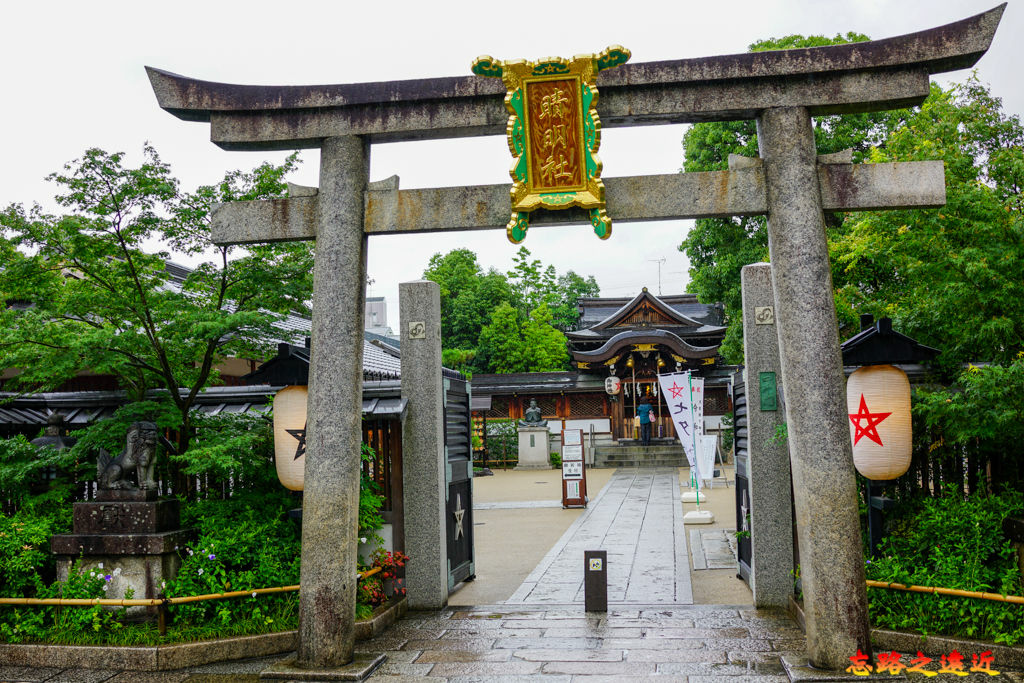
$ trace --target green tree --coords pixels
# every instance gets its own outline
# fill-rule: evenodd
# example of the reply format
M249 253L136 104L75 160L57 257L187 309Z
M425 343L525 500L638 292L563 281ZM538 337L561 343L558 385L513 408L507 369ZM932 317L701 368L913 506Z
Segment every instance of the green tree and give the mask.
M31 392L53 389L81 372L114 375L132 400L140 400L152 389L166 389L163 397L177 412L178 452L187 451L193 429L192 409L199 391L218 381L217 364L227 358L263 358L282 333L274 324L292 310L306 312L311 293L312 250L306 243L249 247L245 253L229 247L214 247L215 258L194 269L177 287L163 253L150 253L146 248L159 241L192 256L210 249L210 214L213 203L279 196L285 192L284 176L297 164L293 155L280 166L265 164L250 172L230 172L221 182L185 195L153 148L146 146L142 165L126 167L123 154L92 149L48 178L60 188L57 200L67 213L49 216L37 206L10 205L0 215L0 252L5 258L0 275L0 298L13 303L0 312L0 367L18 369L5 388Z
M483 328L480 339L478 366L488 372L502 373L557 371L565 369L568 359L568 355L565 335L553 327L551 313L546 305L542 304L532 311L525 321L521 320L518 311L508 304L503 303L493 313L491 323Z
M569 332L577 329L580 315L578 306L580 298L600 296L600 288L594 276L584 278L571 270L558 278L555 300L551 307L552 321L553 326L563 332Z
M484 364L486 371L496 373L507 373L520 372L523 365L523 353L522 332L517 311L509 303L502 303L493 312L490 323L481 330L477 357L479 362Z
M568 362L567 340L564 334L553 326L552 314L546 304L541 304L531 312L526 322L522 325L523 345L522 359L524 372L538 372L563 370Z
M530 259L531 252L524 247L520 247L513 259L513 268L507 274L510 285L515 296L516 305L525 315L542 304L551 304L556 296L557 276L555 268L551 265L544 267L539 259Z
M686 252L690 262L690 290L705 302L722 302L725 306L728 328L721 352L728 362L742 363L742 330L740 272L744 265L768 260L767 226L763 216L704 219L698 219L679 249ZM730 153L754 158L759 155L755 121L747 120L694 124L684 136L684 172L726 170ZM906 110L818 117L813 122L818 153L825 154L852 149L855 162L863 161L872 148L884 144L888 134L910 113ZM760 41L751 45L750 51L802 48L866 41L868 36L852 33L832 37L795 35ZM832 234L843 231L843 215L831 214L827 216L827 229ZM846 325L853 326L856 317L851 314L841 320Z
M872 150L871 162L884 162L938 159L945 163L946 205L936 210L866 212L848 215L843 234L834 236L830 247L838 308L891 316L901 331L942 350L941 363L951 373L968 361L985 361L1008 364L1024 349L1024 129L1018 116L1006 116L998 99L973 77L945 92L936 85L923 106L889 137L884 147Z
M474 252L459 248L446 254L434 254L423 276L438 283L441 290L442 336L446 365L468 372L517 372L564 369L568 361L563 332L575 329L579 319L578 304L579 298L599 295L599 287L593 276L583 277L570 270L560 277L553 266L544 266L539 259L531 259L527 249L521 247L514 258L514 266L507 276L493 269L484 272ZM514 348L517 344L526 344L528 339L537 344L536 349ZM563 348L557 353L548 347L558 338Z
M476 348L482 328L490 321L491 312L503 303L510 303L513 298L512 290L504 276L494 269L484 272L478 261L475 253L467 249L456 249L446 254L435 254L430 260L423 277L438 283L441 291L442 342L445 349L459 349L468 351Z

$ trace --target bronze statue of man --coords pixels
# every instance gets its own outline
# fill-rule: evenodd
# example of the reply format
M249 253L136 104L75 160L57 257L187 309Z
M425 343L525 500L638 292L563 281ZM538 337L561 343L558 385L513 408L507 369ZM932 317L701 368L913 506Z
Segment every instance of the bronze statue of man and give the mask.
M542 427L547 425L547 421L543 420L541 410L538 406L535 399L531 399L529 405L524 414L524 419L518 422L519 426L524 427Z

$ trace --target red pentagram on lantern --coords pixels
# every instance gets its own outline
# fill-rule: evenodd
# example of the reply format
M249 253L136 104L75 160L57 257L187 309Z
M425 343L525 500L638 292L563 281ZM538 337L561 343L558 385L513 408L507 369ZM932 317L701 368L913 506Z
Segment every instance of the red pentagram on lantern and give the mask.
M883 445L876 426L892 414L891 412L879 413L873 413L869 412L864 395L862 393L860 401L860 405L857 413L848 414L855 427L854 444L855 446L861 438L865 436L879 445ZM862 424L862 421L866 421L866 425Z
M674 380L672 387L669 387L669 389L672 393L672 398L678 398L685 389L685 387L679 387Z

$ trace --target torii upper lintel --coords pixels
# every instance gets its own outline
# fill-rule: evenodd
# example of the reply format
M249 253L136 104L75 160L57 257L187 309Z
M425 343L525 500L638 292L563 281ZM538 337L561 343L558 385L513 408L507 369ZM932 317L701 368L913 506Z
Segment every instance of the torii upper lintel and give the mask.
M801 106L815 115L883 110L919 104L929 94L928 75L972 67L989 47L1006 4L951 24L886 39L841 45L631 64L599 74L601 98L597 109L604 127L750 119L766 108ZM504 89L499 82L474 76L333 85L269 86L223 84L194 79L146 67L160 106L183 120L211 122L211 141L226 149L253 150L316 148L323 138L344 135L364 135L377 142L504 134L507 117L503 107Z

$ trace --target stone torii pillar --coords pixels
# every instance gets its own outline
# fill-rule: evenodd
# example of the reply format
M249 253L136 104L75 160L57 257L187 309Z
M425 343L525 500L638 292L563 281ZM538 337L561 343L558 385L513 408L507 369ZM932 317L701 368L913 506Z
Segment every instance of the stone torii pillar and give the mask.
M605 179L607 210L617 222L767 214L783 379L786 386L796 510L800 527L809 659L817 667L840 670L858 647L868 652L864 581L852 465L822 212L931 207L945 204L942 161L857 165L816 158L810 117L919 105L929 94L929 75L972 67L988 49L1005 5L945 26L883 40L834 46L625 65L598 75L602 127L749 119L758 120L761 157L725 171ZM347 596L356 555L355 529L327 517L357 490L358 436L351 427L359 416L358 334L364 297L365 237L356 236L361 219L363 235L504 228L508 218L509 184L399 191L396 181L374 189L366 186L367 143L505 134L507 120L502 83L473 76L360 84L268 87L210 83L148 68L160 107L187 121L209 121L212 142L230 150L323 149L320 191L305 190L286 199L225 204L214 213L213 236L218 245L317 238L313 346L306 486L314 489L304 531L299 663L307 667L333 667L351 656L352 611ZM535 212L533 225L588 221L583 211ZM337 471L327 471L346 457L352 459Z
M369 175L369 144L357 135L324 139L321 155L314 276L310 374L303 507L299 642L296 666L304 668L335 667L348 664L353 658L357 557L347 549L357 543L363 366L362 362L367 239L363 231L363 198Z
M804 107L766 109L757 119L759 149L763 159L768 203L769 252L773 278L775 311L783 386L787 388L786 405L793 487L798 534L808 648L813 665L837 669L859 649L870 654L864 563L860 542L859 506L846 411L845 390L823 212L817 172L817 156L811 117ZM838 582L827 577L843 577Z

